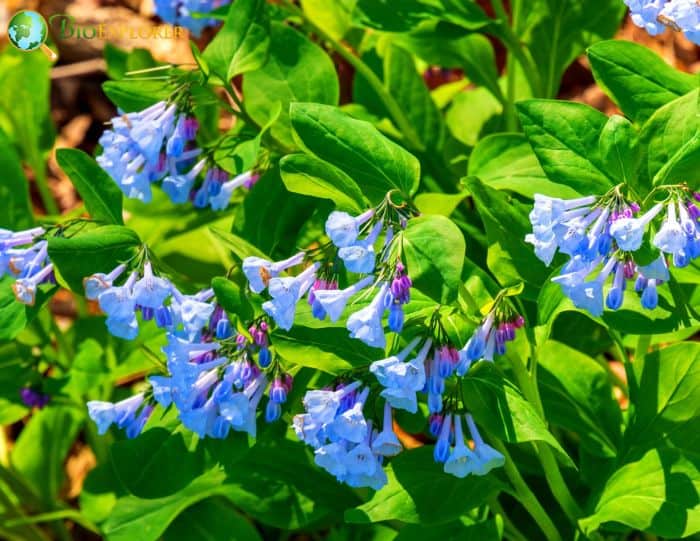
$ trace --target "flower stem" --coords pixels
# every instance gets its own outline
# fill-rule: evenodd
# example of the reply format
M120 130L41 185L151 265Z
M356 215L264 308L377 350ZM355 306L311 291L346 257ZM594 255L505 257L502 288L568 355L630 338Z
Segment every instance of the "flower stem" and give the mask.
M512 458L509 454L504 444L495 438L490 438L492 445L504 456L505 460L504 470L516 493L517 499L532 517L544 534L547 541L562 541L562 537L554 524L534 494L528 486L516 466Z
M309 29L327 43L367 81L384 105L395 123L404 136L406 145L412 150L420 152L425 151L424 145L398 103L385 87L381 80L370 67L338 41L306 17L305 13L289 0L284 0L284 5L291 13L300 18Z
M538 458L542 466L548 486L571 522L577 525L578 518L582 516L582 512L576 501L565 482L558 463L550 447L544 442L537 442L536 446ZM530 343L531 359L531 369L529 373L518 357L511 358L511 365L517 381L525 397L531 404L545 423L547 423L537 384L536 376L537 356L534 344L534 334L528 326L528 339Z
M492 0L492 5L495 13L501 20L501 24L495 26L499 30L492 34L501 40L508 50L508 51L519 63L535 97L547 97L542 95L542 87L539 72L532 58L522 45L514 31L508 23L508 17L502 0ZM514 77L514 73L509 73L508 78ZM509 70L512 64L509 61Z

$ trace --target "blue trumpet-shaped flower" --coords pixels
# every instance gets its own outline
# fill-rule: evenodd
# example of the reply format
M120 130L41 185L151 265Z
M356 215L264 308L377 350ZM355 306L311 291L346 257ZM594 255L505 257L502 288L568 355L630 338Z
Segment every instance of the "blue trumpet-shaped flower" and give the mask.
M278 277L283 271L300 264L303 260L305 256L304 252L300 252L285 260L274 262L258 257L248 257L244 259L242 266L243 271L249 282L250 289L255 293L260 293L267 288L271 278Z
M356 242L359 235L360 226L373 217L374 213L373 208L358 216L354 217L345 212L333 211L329 216L326 222L325 227L326 233L336 247L341 248L351 246Z

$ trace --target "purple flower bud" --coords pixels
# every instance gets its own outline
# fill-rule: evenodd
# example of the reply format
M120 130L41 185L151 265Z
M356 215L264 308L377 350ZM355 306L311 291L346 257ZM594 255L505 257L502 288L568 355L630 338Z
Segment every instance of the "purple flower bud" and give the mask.
M692 202L688 202L686 205L689 214L693 220L697 221L700 217L700 208Z
M694 192L693 194L693 198L697 201L700 202L700 192Z
M437 437L441 429L444 418L442 414L438 413L434 413L429 416L429 432L433 437Z
M277 377L273 382L270 389L270 400L277 403L281 404L287 401L287 397L288 391L286 385Z
M625 261L623 268L623 274L625 279L629 280L633 278L636 272L636 265L632 259Z
M524 327L525 323L525 322L524 318L520 315L518 315L513 321L513 323L516 329L518 329Z
M640 205L636 202L631 202L630 205L630 207L633 213L637 213L641 210Z
M242 334L238 334L236 337L236 343L239 349L243 349L247 344L247 338Z

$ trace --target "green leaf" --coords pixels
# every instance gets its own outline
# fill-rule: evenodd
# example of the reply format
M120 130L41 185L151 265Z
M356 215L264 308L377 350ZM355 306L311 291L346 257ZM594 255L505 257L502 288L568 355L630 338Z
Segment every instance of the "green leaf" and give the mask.
M455 300L461 283L461 275L465 256L466 246L463 234L453 222L444 216L433 215L420 217L409 221L405 230L400 234L401 249L405 257L406 266L414 287L440 303L449 303Z
M279 165L282 179L287 189L292 192L333 201L339 209L354 212L361 212L366 206L362 193L356 182L339 169L311 155L298 154L284 156Z
M451 134L458 140L465 145L473 147L482 139L490 133L498 130L502 124L503 106L489 91L482 87L472 89L462 90L451 102L446 114L446 121Z
M660 108L643 126L640 138L643 151L640 184L646 186L678 182L688 182L693 189L700 188L700 108L698 104L700 97L700 90L695 90Z
M634 414L625 435L625 444L627 449L640 448L647 449L671 438L678 447L685 447L686 442L692 442L696 429L693 423L700 414L700 396L697 392L700 381L700 344L692 342L683 342L649 353L642 359L636 359L634 366L639 389L638 400L634 401ZM689 445L687 449L694 452L698 450Z
M486 87L491 94L502 101L504 99L498 83L498 73L495 55L492 44L485 36L474 33L465 35L463 28L442 22L435 22L421 25L410 32L392 35L392 41L412 52L429 64L446 68L458 68L463 70L466 76L476 85Z
M83 278L98 272L107 273L114 269L119 263L127 261L134 253L134 248L139 245L141 241L134 231L128 228L114 225L96 228L90 231L70 238L56 237L50 237L48 244L49 256L62 277L73 291L79 293L83 292Z
M600 152L606 173L618 182L622 182L635 187L637 179L637 173L641 157L638 145L639 139L636 129L627 119L618 115L613 115L608 120L601 133L599 143Z
M172 90L163 81L143 80L135 78L118 81L108 81L102 84L103 90L109 99L119 108L127 113L141 111L157 102L168 98Z
M242 260L250 256L269 258L266 254L248 242L234 234L212 227L211 230L215 237L231 250L238 260Z
M599 135L607 121L607 117L602 113L585 104L552 100L528 100L517 104L518 113L525 133L543 169L551 181L567 185L580 193L591 194L603 194L615 184L608 174L598 148Z
M377 349L367 346L355 339L349 337L348 331L344 328L311 328L296 324L288 333L277 329L274 334L274 342L276 351L284 359L298 365L314 368L335 375L359 366L365 366L377 360Z
M416 208L424 215L439 215L449 217L455 210L469 195L465 192L455 194L433 193L424 192L417 195L415 199Z
M32 322L39 312L57 290L55 286L44 285L40 286L37 290L35 302L33 306L29 306L19 303L16 299L12 287L15 279L6 276L0 280L0 340L13 340L28 324Z
M239 316L243 322L247 321L253 318L253 309L246 295L234 282L222 277L216 277L212 279L212 287L216 295L217 302L228 312Z
M458 539L462 541L499 541L503 539L503 525L500 517L476 523L467 517L463 517L458 521L437 525L426 526L409 524L402 527L394 541L442 541L448 539Z
M352 25L352 14L357 0L336 0L332 2L325 0L302 0L301 3L302 8L307 17L316 25L323 29L333 38L340 41L350 29Z
M622 417L619 406L614 397L606 370L588 356L561 343L548 340L539 351L538 383L546 416L551 423L576 433L581 439L581 446L594 456L616 458L621 436Z
M382 200L388 191L398 189L405 196L410 196L417 188L420 177L420 165L417 159L401 147L384 136L370 123L352 118L334 107L309 103L300 103L291 105L291 114L292 124L299 139L307 151L339 168L356 181L367 198L374 202Z
M522 281L525 282L524 296L535 299L548 274L546 267L535 255L530 246L524 242L524 236L532 230L527 215L529 209L509 198L506 194L488 187L475 178L469 177L463 182L471 193L480 216L484 223L488 239L487 265L503 287Z
M232 469L225 494L236 506L259 522L286 531L299 529L326 520L335 520L342 511L359 503L358 497L349 487L338 483L334 478L315 466L307 447L301 443L285 440L278 430L266 438L260 435L256 444L244 459Z
M244 79L243 86L245 109L258 124L264 125L270 117L270 113L278 102L282 102L282 109L279 117L270 130L273 137L289 147L294 147L289 116L289 105L295 102L311 102L334 105L338 103L339 95L339 83L333 63L326 53L302 34L292 28L279 23L273 23L271 27L271 42L269 59L261 69L248 73Z
M354 16L357 22L367 27L389 32L404 32L414 29L420 22L428 20L443 19L471 30L479 29L493 22L473 0L402 0L398 2L390 0L358 0Z
M517 36L525 45L531 54L538 70L541 86L538 96L549 98L555 97L559 88L561 79L567 67L584 52L587 47L596 41L613 37L627 8L614 0L583 0L572 3L555 0L532 0L528 5L527 17L516 30Z
M215 495L220 495L226 492L225 475L221 469L215 469L199 476L181 490L167 496L156 498L141 498L131 495L119 498L112 512L102 528L107 541L131 541L136 538L142 541L153 541L158 540L168 526L181 512L198 502Z
M508 443L518 443L540 441L548 444L556 451L565 464L574 466L570 458L547 428L542 419L514 385L503 376L493 363L483 361L474 366L464 378L462 384L465 403L479 425L483 425L494 436Z
M214 38L204 51L202 55L212 72L218 76L224 83L228 83L235 76L258 69L266 63L270 42L270 24L265 0L239 0L230 7L226 21Z
M396 457L386 469L388 483L373 495L370 500L356 508L346 511L345 518L346 522L362 524L390 520L397 520L408 523L429 525L445 523L456 519L461 515L487 501L490 496L502 488L502 484L491 474L484 476L470 476L460 479L443 472L441 466L433 460L432 447L424 446L416 449L406 450ZM436 495L440 495L440 504L436 505Z
M3 210L0 214L0 227L11 229L16 231L30 228L34 223L29 195L29 185L22 168L20 158L6 135L0 127L0 169L3 173L0 179L0 199L3 203Z
M82 424L83 417L74 407L57 405L45 408L36 413L24 428L16 442L10 458L12 467L27 480L46 504L52 505L57 497L65 479L64 462Z
M530 145L524 135L511 133L501 133L485 137L478 142L470 157L468 167L468 175L477 177L486 185L499 190L509 190L531 198L537 193L545 194L552 197L569 198L579 197L581 193L565 185L556 183L549 180L542 169Z
M240 514L225 500L220 497L213 497L195 504L188 508L175 519L163 534L163 541L191 541L194 535L198 541L262 541L262 538L253 524Z
M662 448L650 450L638 460L624 465L610 477L595 505L594 513L579 522L585 532L590 534L606 523L623 524L634 529L662 537L675 539L684 538L700 531L700 472L698 468L700 461L697 456L682 453L677 449Z
M44 153L52 148L55 136L55 128L50 117L50 75L51 63L45 54L27 54L12 47L5 47L0 57L0 80L2 84L0 91L0 128L16 146L23 161L29 164L35 175L42 181L46 180L46 167Z
M59 165L69 177L82 198L89 213L94 220L116 225L123 225L122 212L122 193L116 183L92 158L82 151L77 149L57 149L56 158Z
M386 87L404 112L416 135L423 143L426 149L440 149L444 146L446 132L444 122L441 114L433 100L429 91L422 77L417 72L414 60L408 52L398 46L390 45L384 57L384 81Z
M598 42L589 48L587 54L596 81L628 117L637 122L644 122L659 108L698 87L697 76L675 70L649 48L633 42L618 40Z

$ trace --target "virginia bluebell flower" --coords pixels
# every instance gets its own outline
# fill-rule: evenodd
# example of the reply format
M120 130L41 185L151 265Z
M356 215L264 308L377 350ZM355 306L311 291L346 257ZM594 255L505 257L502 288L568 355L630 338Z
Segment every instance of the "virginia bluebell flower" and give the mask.
M243 260L242 268L245 275L249 282L250 289L255 293L260 293L267 288L271 278L278 277L280 273L294 266L301 264L305 256L304 252L300 252L285 260L274 262L261 258L252 256L248 257Z
M502 454L484 442L471 415L466 413L465 419L469 428L474 445L474 452L477 458L473 472L477 475L485 475L494 468L502 467L505 463L505 459Z
M347 323L347 328L350 332L350 336L360 340L369 346L383 349L387 345L382 323L382 318L383 314L386 309L385 298L389 289L389 284L385 282L381 286L378 292L370 304L349 316Z
M188 29L195 37L199 37L205 28L215 26L220 22L216 19L201 16L211 12L220 7L229 4L232 0L155 0L155 12L163 21L170 24L184 27Z
M371 447L374 454L388 457L397 455L401 452L403 448L398 438L393 429L392 412L392 407L388 401L384 404L383 425L382 431L376 434L372 439Z
M492 310L487 316L481 326L477 328L462 349L458 352L459 356L457 362L453 364L453 369L460 377L466 373L473 362L482 359L493 362L494 354L504 355L506 343L515 339L516 330L524 326L524 320L522 316L512 313L512 309L502 313Z
M314 263L307 268L296 277L279 277L271 278L269 282L268 289L273 299L262 304L262 308L268 315L274 319L276 324L281 328L285 330L290 330L293 325L298 301L301 300L314 283L319 266L319 263Z
M31 387L23 387L20 391L20 398L25 405L31 408L35 407L40 409L46 406L50 400L50 395L43 393Z
M461 417L460 415L455 415L454 422L454 435L455 443L448 457L444 462L444 471L458 478L462 478L474 473L477 461L477 456L467 445L464 439Z
M338 249L338 255L343 261L348 271L359 274L368 274L373 272L375 267L377 257L374 246L383 229L383 222L377 222L365 239L357 240L352 244Z
M662 33L665 28L664 24L658 20L666 0L625 0L625 4L630 8L630 13L633 23L639 27L643 28L652 36Z
M323 309L324 313L328 315L331 321L335 322L339 320L349 301L352 297L364 289L370 286L375 280L374 276L369 276L342 290L334 289L321 289L313 291L314 297L314 301Z
M697 45L700 45L700 7L695 0L671 0L664 5L660 13L657 17L660 22L669 26L675 30L683 32L688 39Z
M345 212L333 211L329 216L325 225L325 229L326 233L336 247L341 248L353 245L357 241L360 231L360 227L374 216L374 209L371 209L355 217Z
M217 193L212 194L212 190L213 182L208 188L208 203L213 210L219 211L228 208L233 192L240 187L250 186L259 178L259 174L253 171L247 171L235 177L220 184L213 190ZM207 186L206 181L202 188L203 190Z
M119 402L115 403L99 401L91 401L87 403L88 411L89 415L97 425L98 430L98 434L103 435L112 424L116 424L119 428L126 429L126 433L129 438L134 438L141 432L146 422L153 411L153 407L149 403L144 404L144 394L140 393ZM141 410L138 416L136 415L141 407Z

